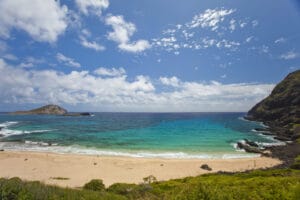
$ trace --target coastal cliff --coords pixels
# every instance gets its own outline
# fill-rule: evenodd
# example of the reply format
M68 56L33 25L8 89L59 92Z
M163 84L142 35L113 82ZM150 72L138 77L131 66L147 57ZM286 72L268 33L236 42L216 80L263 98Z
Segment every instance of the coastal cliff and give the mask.
M271 131L277 135L278 139L285 140L293 141L300 138L300 70L298 70L292 73L291 73L273 89L272 93L266 98L254 106L248 113L246 118L250 120L261 121L270 127Z
M42 115L62 115L67 114L67 110L57 105L51 105L51 104L39 108L27 111L17 111L10 114L21 115L35 114Z
M262 122L269 127L264 129L258 130L265 134L273 134L275 139L286 141L286 146L271 147L267 148L272 152L272 156L280 159L284 161L283 166L288 166L292 165L293 169L294 168L300 169L300 70L298 70L290 74L275 87L269 96L257 104L250 110L245 118L249 120L258 121Z

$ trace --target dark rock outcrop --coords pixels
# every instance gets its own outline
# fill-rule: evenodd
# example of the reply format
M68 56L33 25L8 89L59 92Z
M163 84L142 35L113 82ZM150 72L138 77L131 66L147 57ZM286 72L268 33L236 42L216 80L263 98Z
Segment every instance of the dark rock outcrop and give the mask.
M263 154L264 152L257 147L253 146L251 146L248 144L240 142L237 143L238 148L243 149L247 152L250 153L256 153Z
M247 139L244 139L246 144L250 145L248 146L258 147L260 146L256 143Z
M76 116L74 117L79 116L91 116L92 114L88 112L85 112L81 113L67 113L63 115L66 116Z
M67 110L57 105L53 105L51 104L39 108L27 111L17 111L10 114L19 115L28 115L32 114L43 115L63 115L67 113Z
M208 171L212 171L212 168L207 165L208 164L203 164L203 166L202 164L200 168Z
M246 119L250 120L261 121L270 126L270 131L276 135L278 139L283 140L294 140L300 136L300 128L298 128L300 125L300 70L298 70L292 73L291 73L273 89L272 93L266 98L253 107L247 114Z

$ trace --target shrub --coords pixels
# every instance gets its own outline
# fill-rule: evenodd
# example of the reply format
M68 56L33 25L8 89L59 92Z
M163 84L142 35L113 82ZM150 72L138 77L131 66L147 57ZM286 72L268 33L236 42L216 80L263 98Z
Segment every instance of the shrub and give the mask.
M126 195L133 191L137 186L136 184L132 184L120 183L116 183L112 185L107 189L107 191L117 194Z
M144 177L143 180L145 184L150 184L156 182L157 182L157 180L155 176L151 175L147 177Z
M100 179L94 179L89 182L85 184L83 188L87 190L97 191L101 191L105 190L105 185L104 185L102 180Z

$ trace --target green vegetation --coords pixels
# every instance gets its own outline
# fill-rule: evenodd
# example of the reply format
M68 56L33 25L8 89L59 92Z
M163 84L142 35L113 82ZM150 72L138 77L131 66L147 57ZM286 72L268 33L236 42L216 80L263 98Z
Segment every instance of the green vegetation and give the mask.
M300 169L300 155L296 157L294 162L291 166L292 169Z
M0 199L3 200L49 200L47 199L54 200L60 199L71 200L95 199L112 200L122 200L127 199L121 196L106 192L96 192L88 190L79 190L66 188L62 188L54 186L47 186L41 183L36 181L32 182L22 181L18 178L5 179L1 178L0 181Z
M109 188L105 189L101 180L93 180L86 184L83 189L60 188L55 186L48 186L38 182L32 182L22 181L18 178L6 179L0 179L0 199L7 200L24 199L68 199L72 200L83 199L107 199L111 200L142 199L166 199L207 200L238 199L236 200L247 199L253 199L257 200L264 199L277 200L300 199L300 170L282 169L280 170L259 170L246 173L228 174L209 174L196 177L188 177L186 178L160 182L154 181L154 177L146 177L145 182L140 185L119 183L111 185Z
M58 180L69 180L71 178L61 177L51 177L51 179Z
M98 191L104 191L105 189L105 185L104 185L102 180L96 179L94 179L89 182L85 184L83 188L87 190Z

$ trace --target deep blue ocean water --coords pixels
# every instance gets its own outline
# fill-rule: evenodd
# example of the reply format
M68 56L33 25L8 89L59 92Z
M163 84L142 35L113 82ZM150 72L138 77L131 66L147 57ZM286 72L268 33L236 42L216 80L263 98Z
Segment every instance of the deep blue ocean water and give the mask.
M11 115L3 113L0 116L0 147L7 150L18 150L41 151L64 153L69 153L122 156L143 157L186 158L233 158L259 156L258 155L246 153L240 150L236 149L236 143L244 138L266 145L276 145L280 143L271 137L264 136L257 132L253 131L254 128L263 127L262 123L243 120L244 113L96 113L92 116L71 117L61 116L37 115Z

